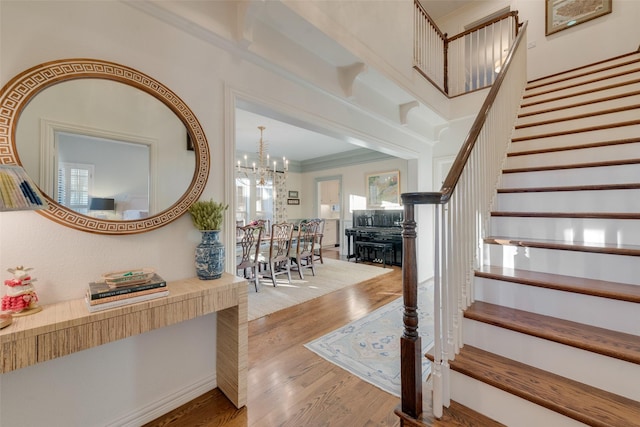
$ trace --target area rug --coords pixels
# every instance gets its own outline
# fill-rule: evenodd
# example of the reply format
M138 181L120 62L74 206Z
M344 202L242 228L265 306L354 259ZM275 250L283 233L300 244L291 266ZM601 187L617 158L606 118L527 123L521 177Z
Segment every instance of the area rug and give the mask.
M399 397L401 392L400 359L400 340L403 330L402 313L403 309L402 298L398 298L392 302L351 323L305 345L305 347L351 373L389 393ZM433 345L433 285L430 281L428 284L419 288L418 295L419 332L421 337L422 353L426 353ZM425 357L422 365L423 383L425 383L430 372L430 363Z
M285 308L305 302L345 287L371 279L391 272L392 269L379 267L374 265L336 260L325 258L323 264L316 262L316 276L312 275L310 271L303 271L304 279L300 279L297 271L292 272L292 280L289 284L285 276L279 276L276 280L278 286L274 287L270 279L262 279L258 293L251 284L248 288L248 317L249 321L262 317Z

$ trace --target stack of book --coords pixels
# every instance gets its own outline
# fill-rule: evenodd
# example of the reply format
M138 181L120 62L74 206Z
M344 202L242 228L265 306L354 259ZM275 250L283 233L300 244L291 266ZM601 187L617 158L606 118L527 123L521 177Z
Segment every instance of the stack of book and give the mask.
M85 298L89 312L95 312L162 297L166 296L170 293L167 288L166 281L157 274L154 273L152 277L143 283L128 284L115 286L105 281L90 282L87 291Z

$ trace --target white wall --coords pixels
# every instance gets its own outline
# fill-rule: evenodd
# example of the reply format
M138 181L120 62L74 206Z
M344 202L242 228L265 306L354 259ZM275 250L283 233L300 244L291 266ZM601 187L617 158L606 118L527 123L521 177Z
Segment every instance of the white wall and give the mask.
M215 316L207 316L193 322L107 345L0 376L0 426L45 425L53 426L126 424L121 419L137 416L178 392L205 391L215 386ZM0 81L2 85L19 72L40 63L57 59L75 57L99 58L125 64L151 75L175 90L198 116L209 139L213 153L221 153L222 118L221 103L222 91L219 77L212 80L210 70L214 68L215 59L211 53L205 61L202 53L211 50L206 44L142 14L119 2L0 2L1 15L0 30ZM193 252L200 236L185 216L171 225L149 233L118 237L79 232L52 222L33 212L11 212L0 215L0 272L20 264L34 268L38 293L43 304L82 297L86 284L104 272L144 266L154 267L168 280L194 276ZM219 199L223 192L222 181L212 180L205 192Z
M529 20L528 45L535 44L528 52L528 76L530 80L538 78L612 57L632 52L637 50L640 42L638 27L640 20L640 2L633 0L613 0L612 13L545 37L544 5L532 0L515 0L512 6L520 11L522 20Z
M430 146L422 156L417 139L357 110L354 106L306 86L284 79L273 71L267 71L244 57L232 54L148 15L123 2L32 1L28 2L1 1L0 9L0 84L4 84L20 72L37 64L57 59L79 57L104 59L132 67L152 76L172 89L194 112L206 134L211 149L211 170L203 198L225 199L233 169L233 121L234 98L239 97L256 99L329 127L336 127L381 146L410 147L427 167L430 163ZM215 386L215 355L211 347L215 341L215 314L203 318L86 351L0 376L0 425L43 425L54 426L87 425L138 425ZM144 266L155 267L168 281L193 276L193 253L200 236L186 216L158 230L130 236L106 236L81 232L62 226L32 212L11 212L0 215L0 272L20 264L33 268L42 304L82 297L86 284L104 272ZM225 242L232 245L234 234L226 230Z
M640 41L637 30L640 19L640 2L633 0L613 0L612 13L556 33L549 36L545 35L545 2L538 0L483 0L474 2L468 7L440 19L437 23L440 28L452 36L462 31L464 26L500 10L505 7L518 11L520 22L528 21L528 74L528 79L531 80L612 57L632 52L638 49Z

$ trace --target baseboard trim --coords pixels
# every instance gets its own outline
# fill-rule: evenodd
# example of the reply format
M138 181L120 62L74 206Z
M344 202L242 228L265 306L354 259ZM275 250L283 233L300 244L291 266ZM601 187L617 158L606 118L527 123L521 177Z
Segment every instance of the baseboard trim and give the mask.
M157 418L217 387L217 383L216 374L211 375L211 376L204 378L181 389L175 391L158 400L138 409L115 420L106 425L109 427L138 427L152 421Z

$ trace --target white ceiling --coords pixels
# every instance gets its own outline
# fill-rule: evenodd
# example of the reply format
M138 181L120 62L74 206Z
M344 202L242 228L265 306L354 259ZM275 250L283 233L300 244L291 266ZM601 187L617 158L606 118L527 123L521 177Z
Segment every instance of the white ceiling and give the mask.
M479 0L420 0L420 3L427 12L432 19L437 21L441 17L445 16L454 11L476 1L481 1Z
M330 131L315 129L313 124L301 123L272 111L257 111L253 105L236 109L236 150L255 154L260 136L259 126L265 126L264 139L268 144L268 153L275 158L286 157L297 162L352 150L359 148L358 143L342 135L330 135ZM314 53L333 65L338 66L353 63L353 57L341 47L318 31L314 36ZM399 104L409 101L411 97L403 98L406 94L373 70L368 70L359 77L368 86L392 99ZM474 0L421 0L422 5L434 20L450 13L456 9L467 5ZM305 33L308 41L310 29L306 27L298 30ZM436 122L442 119L433 115L430 120ZM291 19L288 31L295 31L291 27Z
M262 115L236 108L236 150L248 153L256 153L260 136L259 126L265 126L263 139L266 143L268 152L271 157L278 159L285 157L290 160L302 161L356 149L358 147L345 141Z

